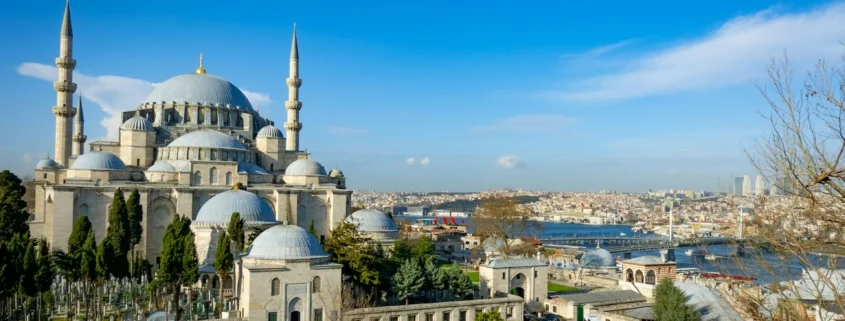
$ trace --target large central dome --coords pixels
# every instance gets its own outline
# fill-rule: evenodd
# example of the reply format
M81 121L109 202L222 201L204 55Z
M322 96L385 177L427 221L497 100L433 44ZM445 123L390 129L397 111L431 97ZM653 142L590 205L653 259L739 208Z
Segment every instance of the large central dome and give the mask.
M201 73L193 73L175 76L156 86L154 90L149 94L143 103L155 103L159 104L176 102L178 104L187 103L192 105L197 104L237 108L243 110L253 110L252 106L242 91L231 83L219 77L213 75Z

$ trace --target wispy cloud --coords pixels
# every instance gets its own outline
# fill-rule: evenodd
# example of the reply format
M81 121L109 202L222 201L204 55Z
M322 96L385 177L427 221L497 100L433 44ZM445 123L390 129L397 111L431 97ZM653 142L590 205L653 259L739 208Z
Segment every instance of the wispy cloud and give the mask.
M845 29L841 26L845 17L845 3L840 2L810 11L798 13L778 14L772 9L732 19L707 36L693 41L652 52L630 62L627 68L578 81L576 90L552 92L545 95L560 99L586 101L627 99L657 95L689 90L710 89L745 82L763 75L765 66L773 56L780 56L785 50L794 63L811 63L820 58L836 57L844 49L840 43L845 37ZM596 48L595 52L605 54L614 49L612 45L607 48Z
M406 165L411 166L417 165L422 166L426 166L430 164L430 160L427 156L417 160L416 158L410 157L405 160Z
M357 135L366 134L370 132L365 129L353 128L349 127L337 126L331 126L326 129L330 134L341 135Z
M524 166L524 164L521 159L516 156L510 155L505 155L507 156L502 156L498 159L496 163L501 167L505 169L511 169L520 168Z
M497 121L492 124L472 127L471 129L477 131L499 131L522 132L545 132L559 130L571 124L573 119L565 116L554 114L530 114L510 117Z
M635 43L639 39L629 39L614 43L593 48L584 52L571 54L566 54L562 55L562 58L567 59L586 59L597 58L631 45Z
M140 104L146 97L158 84L144 80L127 77L110 75L92 76L74 72L74 82L78 84L78 93L97 104L107 116L99 122L105 129L107 133L106 139L117 140L121 123L121 113L131 109ZM27 62L20 65L16 71L21 75L36 78L52 82L57 79L57 67L38 63ZM265 105L271 101L269 96L265 94L241 90L254 106L261 104Z
M416 164L416 159L412 157L410 157L406 159L405 162L407 165L412 166Z
M428 157L424 157L419 161L419 165L424 166L425 166L429 165L430 161Z

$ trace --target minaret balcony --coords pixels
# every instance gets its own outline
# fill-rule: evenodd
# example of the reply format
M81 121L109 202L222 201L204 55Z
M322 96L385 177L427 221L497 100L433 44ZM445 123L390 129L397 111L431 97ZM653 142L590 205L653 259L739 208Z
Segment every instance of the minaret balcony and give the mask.
M72 117L75 115L76 111L74 108L66 106L56 106L52 107L52 112L55 116L62 117Z
M68 57L59 57L55 59L55 62L58 68L67 69L74 69L76 64L76 60L72 58Z
M284 128L289 131L299 131L302 127L302 123L298 122L292 122L294 123L289 122L285 122L287 123L284 123Z
M87 139L87 136L82 134L77 134L72 137L72 141L80 143L84 143Z
M301 79L297 77L298 78L288 78L287 77L286 82L289 87L293 87L298 88L301 86L302 81Z
M299 101L285 101L285 105L287 109L300 110L302 106L302 103Z
M77 88L77 84L71 82L63 81L59 80L61 81L58 81L54 82L54 89L58 92L67 92L71 93L75 92Z

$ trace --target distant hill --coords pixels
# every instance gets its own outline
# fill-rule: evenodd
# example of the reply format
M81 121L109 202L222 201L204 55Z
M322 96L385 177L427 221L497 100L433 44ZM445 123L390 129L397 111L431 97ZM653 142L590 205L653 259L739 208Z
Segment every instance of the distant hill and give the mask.
M473 200L465 199L457 200L439 204L432 205L432 209L441 210L448 210L466 212L472 212L479 206L483 199L477 199ZM520 204L535 202L539 201L540 197L536 196L517 196L513 198Z

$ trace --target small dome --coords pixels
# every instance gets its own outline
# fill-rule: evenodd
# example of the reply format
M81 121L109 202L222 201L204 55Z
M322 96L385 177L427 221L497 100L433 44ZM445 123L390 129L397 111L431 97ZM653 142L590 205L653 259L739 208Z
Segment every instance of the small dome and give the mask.
M336 178L340 178L344 177L344 176L343 172L339 169L335 168L336 169L332 169L329 173L329 177Z
M238 173L247 174L258 174L269 175L269 173L259 166L255 164L249 163L239 163L238 166Z
M37 163L35 168L38 169L56 169L61 167L61 165L60 165L53 160L49 158L46 158L41 160Z
M168 147L192 147L215 148L240 149L242 150L247 149L245 145L236 139L230 136L214 130L197 130L181 136L177 138L168 145Z
M614 258L612 254L608 251L599 247L594 249L590 249L584 252L579 261L579 263L582 267L595 268L604 268L615 267L616 263Z
M323 166L319 163L311 159L300 159L293 162L287 167L285 171L285 175L298 176L325 176L326 172Z
M253 193L240 190L229 190L213 197L206 202L200 209L194 222L198 222L228 224L233 213L238 212L247 225L263 224L276 222L274 213L269 204Z
M126 170L125 164L123 162L120 158L113 154L108 152L88 152L78 157L72 164L71 169L100 170Z
M160 161L158 162L157 162L146 170L148 172L175 172L177 171L175 167L168 163L166 162Z
M140 116L136 115L125 122L121 125L121 129L137 131L153 131L154 129L152 123L148 120Z
M399 231L392 219L382 212L374 209L363 209L355 212L345 219L346 221L357 225L360 232L388 232Z
M258 235L244 256L248 258L275 260L325 258L329 256L320 245L318 240L314 236L304 229L295 225L279 225L268 229Z
M272 125L268 125L268 126L263 127L258 133L256 137L257 138L284 138L282 133L279 129Z
M200 74L193 73L179 75L171 78L156 86L152 92L145 98L144 103L155 103L160 104L165 103L169 104L174 102L178 104L188 103L192 105L197 104L237 108L243 110L253 110L249 101L242 91L231 83L219 77L208 74Z

